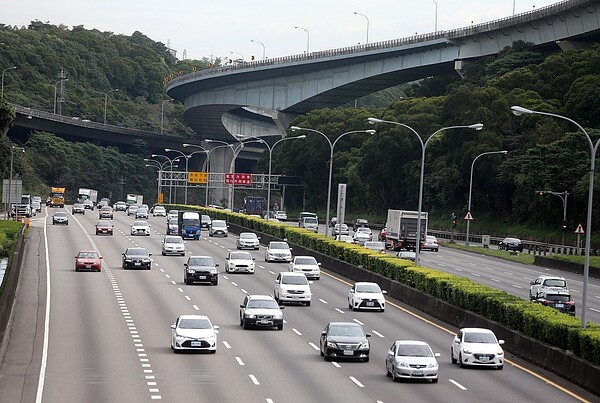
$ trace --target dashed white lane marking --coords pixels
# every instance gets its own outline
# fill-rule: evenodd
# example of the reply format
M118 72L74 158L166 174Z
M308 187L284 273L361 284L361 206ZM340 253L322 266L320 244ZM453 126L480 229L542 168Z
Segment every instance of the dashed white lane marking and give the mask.
M364 388L364 385L355 378L356 377L351 376L348 378L358 386L358 387L363 388Z
M508 272L504 271L506 272L503 272L504 274L512 276L513 274L514 276L514 273Z
M264 269L266 268L262 265L257 266L262 269Z
M239 290L245 294L248 294L248 292L244 289L243 288Z
M177 290L181 293L183 293L184 292L182 288L178 287Z
M277 274L273 271L269 270L269 273L273 275Z
M318 351L321 349L318 346L311 342L308 342L309 345L314 349Z
M231 284L237 287L239 285L237 283L232 281Z
M518 285L513 284L512 287L519 289L520 289L524 288Z
M491 267L486 266L485 269L491 270L494 271L495 269Z
M492 278L491 277L491 281L498 282L496 283L501 283L501 280L496 279Z
M593 308L590 307L589 310L596 312L600 312L600 310Z
M176 282L172 280L171 283L172 285L176 285Z
M240 366L244 366L245 365L243 361L242 362L241 358L236 356L235 359L238 363Z
M194 304L192 305L195 310L198 311L201 309L196 305Z
M299 336L302 336L302 333L296 329L295 328L291 328L293 329L291 330Z
M328 304L328 302L324 300L319 298L318 300L324 304Z
M229 277L225 275L222 275L223 279L229 280Z
M464 271L463 270L458 268L456 268L453 270L460 272Z
M383 337L385 336L375 330L372 330L372 333L376 335L381 338L385 338Z
M269 403L274 403L274 400L270 398L266 398L266 402Z
M523 277L525 280L531 281L535 280L533 278L525 277Z
M165 274L165 277L168 279L172 278L171 277L169 274Z
M226 341L222 341L222 343L227 349L231 349L231 345Z
M600 296L594 296L594 298L600 299Z
M338 308L335 308L335 310L342 314L344 314L344 311Z
M460 389L464 391L468 390L467 389L467 388L462 385L454 380L453 379L449 379L449 381Z
M357 319L355 318L352 320L362 326L364 326L364 323L363 323Z
M446 267L446 265L444 264L440 264L442 263L438 264L440 267Z
M477 273L471 273L473 276L480 277L481 275Z
M259 381L257 379L254 375L250 374L249 375L249 376L253 383L258 386L259 385L260 385Z
M191 301L191 298L190 297L186 295L187 296L184 296L186 300Z
M341 365L338 363L334 361L330 362L333 363L331 364L337 368L341 368Z

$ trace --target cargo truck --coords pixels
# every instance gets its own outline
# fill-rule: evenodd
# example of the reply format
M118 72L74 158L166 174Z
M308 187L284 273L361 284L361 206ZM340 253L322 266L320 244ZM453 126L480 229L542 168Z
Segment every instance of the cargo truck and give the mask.
M143 204L143 195L129 194L127 194L126 201L127 206L134 205L139 205Z
M64 198L65 192L65 188L63 187L51 187L50 202L50 206L53 207L58 207L63 208L65 202Z
M178 211L178 233L183 239L190 238L197 240L201 239L200 238L201 230L201 217L198 212L184 211Z
M92 201L95 206L97 203L97 196L98 192L96 190L83 188L79 188L78 197L78 202L81 203L88 199Z
M413 251L416 249L417 235L418 211L392 210L388 210L386 229L386 235L385 240L387 249L391 249L398 251L404 249ZM428 212L421 212L421 242L424 241L427 231L427 224Z

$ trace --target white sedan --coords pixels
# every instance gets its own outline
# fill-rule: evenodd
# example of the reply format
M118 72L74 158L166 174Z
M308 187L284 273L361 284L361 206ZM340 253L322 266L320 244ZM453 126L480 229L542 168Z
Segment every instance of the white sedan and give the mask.
M186 251L185 248L185 243L181 236L171 235L166 235L163 240L162 251L162 255L165 256L168 254L176 254L184 256Z
M237 273L241 273L241 272L253 274L255 273L255 259L249 252L235 251L231 251L226 258L225 271L228 273L236 272Z
M295 256L293 260L289 265L289 271L294 272L299 272L304 273L307 278L319 280L320 278L320 267L321 263L317 262L313 256Z
M453 340L451 346L451 362L454 364L458 363L460 367L471 366L477 366L494 367L500 370L503 368L504 358L504 353L501 345L504 344L504 340L498 340L495 335L491 330L483 328L463 328L458 331Z
M377 283L369 282L356 282L348 292L348 307L353 310L365 309L366 310L378 310L382 312L385 310L385 300L384 296L387 292L381 289Z
M142 235L149 236L150 234L150 225L145 221L134 221L131 225L131 235Z
M437 383L439 366L436 357L440 357L440 353L434 353L431 348L426 342L409 340L399 340L394 342L390 348L386 357L386 372L387 376L391 376L393 381L400 379L416 379L431 380L432 383Z
M208 317L203 315L180 315L171 327L171 347L176 353L183 350L203 350L212 353L216 353L217 347L217 331L219 327L213 325Z

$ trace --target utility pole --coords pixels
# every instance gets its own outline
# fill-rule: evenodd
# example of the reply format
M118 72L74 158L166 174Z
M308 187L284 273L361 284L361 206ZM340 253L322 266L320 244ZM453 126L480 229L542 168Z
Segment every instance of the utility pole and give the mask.
M120 189L120 200L123 200L123 187L125 183L124 177L121 174L121 177L119 181Z
M65 101L64 94L64 83L67 79L67 74L65 70L61 67L61 68L58 74L59 83L60 87L59 92L57 96L56 103L56 112L60 116L62 116L62 105Z

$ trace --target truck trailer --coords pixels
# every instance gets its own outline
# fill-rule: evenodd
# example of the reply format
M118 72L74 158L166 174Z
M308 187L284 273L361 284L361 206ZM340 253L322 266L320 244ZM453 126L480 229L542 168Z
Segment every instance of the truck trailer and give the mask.
M388 210L386 229L386 236L385 240L387 249L391 249L398 251L404 249L413 251L416 249L417 235L418 211L393 210ZM427 226L428 212L421 212L421 242L424 241L427 231Z
M95 206L97 203L97 196L98 192L96 190L84 188L79 188L78 197L78 202L81 203L88 199L92 201Z

